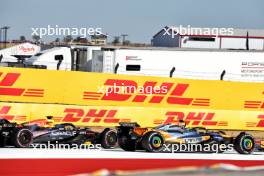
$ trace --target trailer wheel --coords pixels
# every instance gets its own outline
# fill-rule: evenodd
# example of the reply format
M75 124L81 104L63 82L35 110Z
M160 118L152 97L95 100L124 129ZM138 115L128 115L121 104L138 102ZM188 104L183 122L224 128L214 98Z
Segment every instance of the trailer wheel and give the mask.
M122 135L118 137L118 144L120 148L126 151L135 151L136 149L136 140L131 139L129 136L125 135Z
M142 143L142 146L146 151L151 152L160 152L162 150L164 142L164 140L161 134L157 132L153 131L151 131L147 133L142 137L141 145Z
M253 136L249 134L242 132L244 133L240 133L235 139L234 146L234 148L238 153L243 154L251 154L253 151L255 146L255 142Z
M24 128L20 129L19 129L14 132L11 138L12 142L13 143L15 147L21 148L25 148L30 146L32 144L33 140L33 136L32 132L28 129Z
M106 149L113 148L116 146L117 142L117 134L115 130L107 128L107 129L104 130L101 134L101 146Z

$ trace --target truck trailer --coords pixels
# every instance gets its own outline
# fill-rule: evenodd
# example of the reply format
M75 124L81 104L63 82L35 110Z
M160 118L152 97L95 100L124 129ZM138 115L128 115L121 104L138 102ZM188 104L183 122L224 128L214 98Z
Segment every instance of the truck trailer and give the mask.
M50 70L66 70L92 72L137 75L171 77L196 79L215 80L227 80L251 82L260 82L264 81L264 52L260 51L234 50L210 50L157 48L145 47L147 48L115 47L97 47L93 46L79 47L58 47L43 51L30 58L26 62L27 65L43 66Z

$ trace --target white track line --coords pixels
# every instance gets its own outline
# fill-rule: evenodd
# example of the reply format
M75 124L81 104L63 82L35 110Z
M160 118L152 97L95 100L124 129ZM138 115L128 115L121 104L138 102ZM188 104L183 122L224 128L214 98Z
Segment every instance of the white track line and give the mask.
M35 159L40 158L50 159L65 158L69 158L71 159L76 158L80 159L81 158L87 159L92 158L109 158L120 159L124 158L129 159L201 159L224 160L264 160L264 153L258 152L253 153L255 154L249 155L244 155L238 154L234 152L220 154L212 153L214 154L196 153L158 153L136 152L126 152L119 149L111 150L79 150L69 149L71 150L63 149L27 149L5 148L0 148L0 159L26 159L33 158Z

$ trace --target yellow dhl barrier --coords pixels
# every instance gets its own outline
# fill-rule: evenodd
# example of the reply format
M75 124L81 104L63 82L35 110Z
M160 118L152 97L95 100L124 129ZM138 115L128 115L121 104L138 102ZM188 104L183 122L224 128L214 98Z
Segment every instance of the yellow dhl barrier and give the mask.
M20 123L44 119L48 116L53 116L55 123L72 123L79 126L117 126L119 122L136 122L144 127L153 127L161 124L177 122L179 119L183 119L189 127L196 127L197 126L204 127L208 129L231 130L247 130L264 131L264 112L258 111L221 110L175 108L167 107L163 108L151 107L139 107L117 106L85 106L69 105L47 104L16 103L0 103L0 118L3 118Z
M31 69L10 68L0 67L0 101L7 102L54 103L63 104L97 106L125 106L148 107L181 108L196 109L219 110L264 111L264 83L249 83L222 81L180 79L156 77L134 76L95 73L64 71L58 71Z

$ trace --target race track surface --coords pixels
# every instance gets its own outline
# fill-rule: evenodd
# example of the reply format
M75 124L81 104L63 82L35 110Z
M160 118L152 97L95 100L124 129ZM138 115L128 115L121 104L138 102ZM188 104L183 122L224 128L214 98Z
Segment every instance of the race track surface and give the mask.
M98 149L100 150L94 149L41 149L25 148L21 149L15 148L0 148L0 159L17 158L114 158L119 159L117 158L140 159L208 159L231 160L264 160L264 152L255 152L249 155L241 155L234 151L223 153L150 153L142 151L130 152L123 151L122 149Z
M23 149L13 148L0 148L0 164L1 166L0 175L20 175L38 175L42 176L51 175L57 176L76 175L86 173L93 173L96 175L175 175L175 174L184 176L191 175L205 175L209 176L217 174L218 175L243 176L247 176L264 175L264 152L255 152L250 155L242 155L233 151L225 153L150 153L142 151L130 152L126 152L120 149L102 149L98 150L92 149L88 150L82 149L41 149L27 148Z

